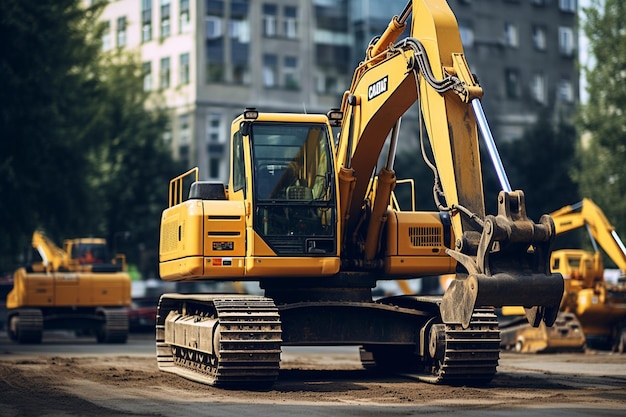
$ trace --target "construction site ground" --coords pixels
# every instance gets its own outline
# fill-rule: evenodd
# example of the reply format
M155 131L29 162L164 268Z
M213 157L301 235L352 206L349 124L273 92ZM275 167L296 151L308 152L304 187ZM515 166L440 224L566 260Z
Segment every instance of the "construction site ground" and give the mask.
M279 379L272 388L259 391L227 390L206 386L157 370L152 334L132 334L128 344L112 345L97 344L94 340L63 334L46 334L41 345L17 345L0 335L0 416L289 416L407 416L411 415L500 416L589 416L623 416L626 408L626 356L597 351L578 353L533 355L502 352L497 376L487 387L441 386L418 382L409 376L387 376L374 374L362 369L356 347L316 348L284 348Z

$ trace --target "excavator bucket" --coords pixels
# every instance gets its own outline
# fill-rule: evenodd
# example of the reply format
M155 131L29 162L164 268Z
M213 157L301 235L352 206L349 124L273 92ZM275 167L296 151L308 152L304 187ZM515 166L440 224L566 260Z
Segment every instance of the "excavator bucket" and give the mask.
M485 218L482 232L479 237L477 232L467 232L457 250L447 251L461 266L456 276L447 289L442 300L441 309L443 321L447 323L459 323L466 328L469 324L472 313L476 307L500 307L510 305L524 306L529 323L536 327L543 321L548 327L553 324L557 316L564 289L564 283L561 274L550 274L549 263L551 249L555 236L555 228L552 219L546 215L541 217L539 224L527 219L523 191L503 192L498 196L498 216L489 215Z

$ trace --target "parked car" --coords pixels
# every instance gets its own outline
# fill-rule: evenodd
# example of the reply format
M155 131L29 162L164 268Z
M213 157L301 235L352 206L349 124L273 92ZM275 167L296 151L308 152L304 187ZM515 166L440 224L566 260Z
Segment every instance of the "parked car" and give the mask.
M132 331L147 331L151 330L154 331L156 324L156 317L158 298L150 297L141 297L137 298L133 298L128 312L129 328Z

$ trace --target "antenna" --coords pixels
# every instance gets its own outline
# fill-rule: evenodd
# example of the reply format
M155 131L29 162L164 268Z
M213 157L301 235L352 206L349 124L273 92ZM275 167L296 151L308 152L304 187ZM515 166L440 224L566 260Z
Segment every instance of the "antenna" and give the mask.
M308 114L307 111L305 102L302 103L303 105L304 114Z

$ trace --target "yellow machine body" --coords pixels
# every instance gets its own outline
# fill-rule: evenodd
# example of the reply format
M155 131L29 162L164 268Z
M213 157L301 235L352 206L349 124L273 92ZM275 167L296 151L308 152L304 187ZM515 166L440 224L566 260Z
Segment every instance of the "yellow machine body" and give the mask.
M28 273L25 268L20 268L14 274L14 287L7 297L7 308L12 309L27 307L84 307L107 306L119 306L126 307L130 305L130 282L128 274L122 272L102 274L98 273L53 272L49 273Z
M496 370L499 348L499 331L493 306L523 305L532 325L554 323L563 291L563 277L548 270L555 225L546 214L536 223L526 216L524 193L503 183L496 216L486 214L479 149L478 126L487 138L491 137L480 103L482 89L466 62L457 21L445 0L413 0L390 22L387 30L370 44L337 108L324 115L264 112L248 107L232 122L230 134L230 176L227 184L201 181L197 167L169 181L169 202L161 217L159 271L165 281L194 280L258 281L264 295L165 294L161 297L157 317L157 353L160 369L213 385L269 384L278 376L281 345L361 345L365 356L387 370L419 369L427 382L464 384L490 381ZM398 181L394 168L402 116L413 104L418 106L426 128L419 140L429 142L434 161L421 154L434 173L421 181L433 182L433 212L399 209L393 194ZM420 278L450 274L454 276L443 297L412 295L373 300L372 291L378 281ZM409 37L399 39L410 24ZM497 151L490 156L498 166Z
M575 204L565 206L549 214L554 220L557 235L561 235L577 229L586 229L595 251L579 249L561 249L552 251L550 265L552 272L561 274L564 279L564 291L557 323L568 323L574 325L573 316L580 327L580 332L588 341L589 346L624 351L624 342L626 338L626 287L623 283L611 284L604 280L604 264L600 247L618 267L623 276L626 272L626 250L614 227L608 220L601 208L587 197ZM554 350L570 350L579 348L580 342L575 338L570 337L574 332L564 329L560 331L539 331L528 326L502 327L503 340L528 340L533 342L525 344L524 351L541 351L550 347ZM517 337L508 336L509 332L518 332Z
M553 272L561 273L565 280L565 291L561 306L562 311L575 314L582 325L590 345L619 351L623 351L626 340L626 287L623 283L611 284L604 279L604 266L600 247L620 270L622 275L626 275L626 248L601 208L589 198L583 198L579 203L566 206L551 213L555 223L557 236L573 230L585 228L595 251L587 251L579 249L562 249L554 251L551 257L551 268Z
M12 339L22 343L36 343L41 341L43 331L47 329L71 329L94 333L100 342L120 343L126 341L128 333L128 308L131 304L131 277L125 270L125 257L120 254L111 260L107 253L106 240L101 238L83 238L69 239L64 242L64 249L59 248L41 232L34 231L32 245L39 253L41 261L16 270L13 276L13 287L7 296L8 324L9 335Z
M559 313L553 326L547 327L543 323L536 327L529 326L525 318L525 310L520 307L502 307L502 314L505 325L501 325L501 346L506 349L510 349L522 353L537 353L581 351L585 349L586 338L581 325L574 313Z

